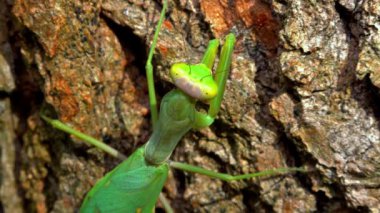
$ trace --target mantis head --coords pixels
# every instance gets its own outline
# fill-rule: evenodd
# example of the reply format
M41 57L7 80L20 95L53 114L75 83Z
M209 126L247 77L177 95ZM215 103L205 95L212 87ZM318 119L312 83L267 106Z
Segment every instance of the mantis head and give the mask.
M193 98L198 100L205 101L209 100L213 98L217 95L218 90L218 86L213 78L211 71L205 64L199 64L191 65L184 63L177 63L171 66L170 75L175 85L182 91L186 94Z

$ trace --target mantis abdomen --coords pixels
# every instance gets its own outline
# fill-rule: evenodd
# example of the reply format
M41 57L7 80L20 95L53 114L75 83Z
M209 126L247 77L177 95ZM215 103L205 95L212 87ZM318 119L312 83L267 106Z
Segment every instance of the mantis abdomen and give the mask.
M154 166L147 164L144 158L144 147L141 147L134 152L128 159L124 161L118 166L101 179L96 184L87 195L81 207L80 212L88 213L101 212L99 213L107 212L118 213L133 212L152 213L156 202L166 180L167 179L169 167L167 163L162 164L158 166Z

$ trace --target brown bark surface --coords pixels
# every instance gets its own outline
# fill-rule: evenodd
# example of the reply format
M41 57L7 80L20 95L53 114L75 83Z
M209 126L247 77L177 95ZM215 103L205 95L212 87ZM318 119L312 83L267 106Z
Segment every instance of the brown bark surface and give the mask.
M170 0L167 18L161 31L154 59L154 66L157 92L160 98L173 87L168 77L168 68L175 62L198 63L209 40L213 38L222 38L229 32L235 33L237 40L229 79L221 112L212 127L188 133L173 154L172 159L231 174L239 174L280 167L304 166L314 172L227 183L199 175L173 170L164 190L176 212L346 212L350 211L377 212L380 207L380 118L379 97L380 79L380 2L376 0L353 1L349 0L207 0ZM149 47L161 7L161 1L126 0L80 1L64 1L0 0L0 212L76 212L83 198L96 181L120 162L96 149L45 124L39 117L40 110L52 117L56 117L74 128L104 141L127 155L147 141L152 130L149 121L149 104L144 66Z

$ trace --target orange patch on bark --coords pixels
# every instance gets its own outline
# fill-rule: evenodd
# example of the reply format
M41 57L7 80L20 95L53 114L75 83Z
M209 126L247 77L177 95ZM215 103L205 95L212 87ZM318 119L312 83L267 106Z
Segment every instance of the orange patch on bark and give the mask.
M173 28L173 26L170 21L166 20L163 22L164 27L170 30L174 29Z
M275 53L279 43L278 33L279 31L279 24L277 19L273 16L271 7L267 4L260 0L236 0L236 8L238 15L246 26L248 28L252 27L252 29L258 41L262 43L265 47L265 48L273 53Z
M157 47L162 55L165 57L166 56L168 52L168 48L162 45L159 45L158 43Z
M64 122L70 121L72 117L74 117L79 111L79 106L67 81L60 76L57 75L57 79L54 80L52 86L57 94L54 98L54 104L58 107L60 115L60 119Z
M235 12L234 8L229 5L228 6L228 1L212 0L204 0L200 2L202 12L205 14L206 19L210 24L213 32L215 33L216 37L220 37L226 34L229 30L232 25L235 21L236 17L234 16Z

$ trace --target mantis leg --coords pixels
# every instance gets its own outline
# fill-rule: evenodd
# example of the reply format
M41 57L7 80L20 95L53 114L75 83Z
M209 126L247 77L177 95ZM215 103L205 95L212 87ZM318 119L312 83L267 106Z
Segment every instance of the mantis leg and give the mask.
M211 100L210 107L208 113L212 118L215 118L219 111L221 106L221 102L223 98L226 83L229 73L232 57L233 50L235 41L236 40L234 34L230 34L226 36L226 39L221 51L219 62L216 71L215 76L215 80L218 86L218 92L216 97Z
M152 60L155 49L157 42L158 36L161 29L162 24L165 18L165 15L167 7L167 0L164 0L163 5L163 7L160 14L160 18L157 24L154 35L152 43L149 51L148 58L146 64L146 73L148 85L149 96L149 100L151 112L151 117L152 123L154 128L157 122L158 118L157 102L156 98L154 82L153 75L153 71Z
M161 192L159 196L159 199L161 203L164 208L166 213L174 213L174 211L171 206L168 200L162 192Z
M74 129L58 120L52 119L46 116L41 114L40 116L48 123L53 126L53 127L69 134L73 135L78 138L89 144L94 146L109 154L114 157L118 158L122 160L126 159L126 156L121 153L115 149L109 146L103 142L83 133L80 132Z
M219 40L215 39L214 39L209 42L206 52L205 52L201 63L205 64L210 70L212 69L216 55L217 55L219 44Z
M238 175L231 175L224 173L220 173L195 166L188 164L177 162L170 162L169 165L174 168L189 172L197 173L205 175L213 178L220 179L224 181L233 181L247 179L263 176L274 175L282 174L292 172L307 172L307 170L303 168L292 167L290 168L280 168L262 171L260 172L246 174Z

